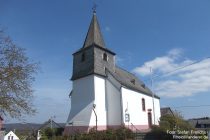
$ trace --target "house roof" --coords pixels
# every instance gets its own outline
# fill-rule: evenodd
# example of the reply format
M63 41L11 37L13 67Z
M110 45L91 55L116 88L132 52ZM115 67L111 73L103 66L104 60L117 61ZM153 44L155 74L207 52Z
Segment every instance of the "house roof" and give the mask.
M210 124L210 119L205 119L203 120L198 120L197 123L202 125L203 124Z
M84 48L94 45L101 46L99 47L105 48L105 44L103 38L100 28L97 18L96 13L96 11L94 11L93 14L93 16L88 30L85 40L83 47Z
M189 121L188 119L189 124L193 127L196 128L197 120L190 119Z
M61 128L65 127L63 126L62 125L57 123L54 121L50 119L49 120L42 125L41 125L39 129L48 128L52 126L52 128Z
M209 130L210 126L210 118L208 117L202 117L204 118L199 118L189 119L188 121L194 128L199 129L204 129L208 128Z
M124 86L128 88L145 94L151 96L153 96L153 92L138 78L133 74L121 68L116 66L114 74L113 72L110 72L116 80L122 84ZM159 98L157 95L154 95L154 97Z
M160 109L161 111L161 116L168 115L174 115L174 114L170 107L165 107Z

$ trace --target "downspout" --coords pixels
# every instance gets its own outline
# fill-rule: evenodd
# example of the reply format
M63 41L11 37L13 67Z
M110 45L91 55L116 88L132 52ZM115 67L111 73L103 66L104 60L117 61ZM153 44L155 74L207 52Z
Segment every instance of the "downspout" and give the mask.
M122 86L121 84L120 91L120 100L121 104L120 102L121 108L121 124L123 127L124 123L124 118L123 111L123 107L122 94Z
M106 129L108 126L108 100L107 97L108 99L107 95L108 97L107 92L107 78L105 78L105 101L106 115Z

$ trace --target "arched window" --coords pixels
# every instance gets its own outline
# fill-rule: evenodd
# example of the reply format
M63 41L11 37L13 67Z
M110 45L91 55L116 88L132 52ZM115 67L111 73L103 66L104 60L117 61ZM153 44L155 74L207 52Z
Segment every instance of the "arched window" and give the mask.
M145 100L146 99L142 98L142 111L146 111Z
M81 62L85 61L85 53L82 53L81 60Z
M106 53L103 54L103 59L104 61L108 61L108 57Z

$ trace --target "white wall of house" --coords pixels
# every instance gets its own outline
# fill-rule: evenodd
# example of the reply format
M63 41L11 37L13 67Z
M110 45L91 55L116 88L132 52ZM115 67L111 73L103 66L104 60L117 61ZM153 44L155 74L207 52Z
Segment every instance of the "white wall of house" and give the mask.
M132 124L136 126L142 126L142 130L143 128L144 130L146 125L148 129L148 109L152 109L153 110L153 107L152 97L148 96L144 94L139 93L135 91L122 87L121 91L122 91L123 110L124 122L127 125L132 125ZM160 108L159 99L156 99L156 97L154 102L155 106L155 113L156 111L155 118L155 123L157 126L160 116ZM130 120L129 122L125 122L125 115L127 112L130 116ZM146 99L145 100L145 107L146 107L145 111L142 110L142 98ZM153 116L153 111L152 111L151 110L152 115ZM153 117L152 116L152 121L153 119Z
M4 140L19 140L19 139L11 130L9 133L5 135Z

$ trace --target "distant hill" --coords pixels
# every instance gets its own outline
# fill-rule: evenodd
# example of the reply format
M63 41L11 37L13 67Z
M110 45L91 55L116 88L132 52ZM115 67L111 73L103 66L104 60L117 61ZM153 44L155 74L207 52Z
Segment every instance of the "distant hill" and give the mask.
M23 123L25 124L21 123L12 123L8 124L4 124L3 128L4 127L6 132L12 131L16 130L14 131L26 131L24 130L31 131L35 131L42 127L43 125L44 124L29 123ZM65 125L65 123L57 123L61 126L64 127Z
M30 131L34 130L38 130L41 126L43 124L28 123L24 124L20 123L12 123L10 124L4 124L4 127L7 132L10 131L15 131L13 130L17 131L30 130Z

